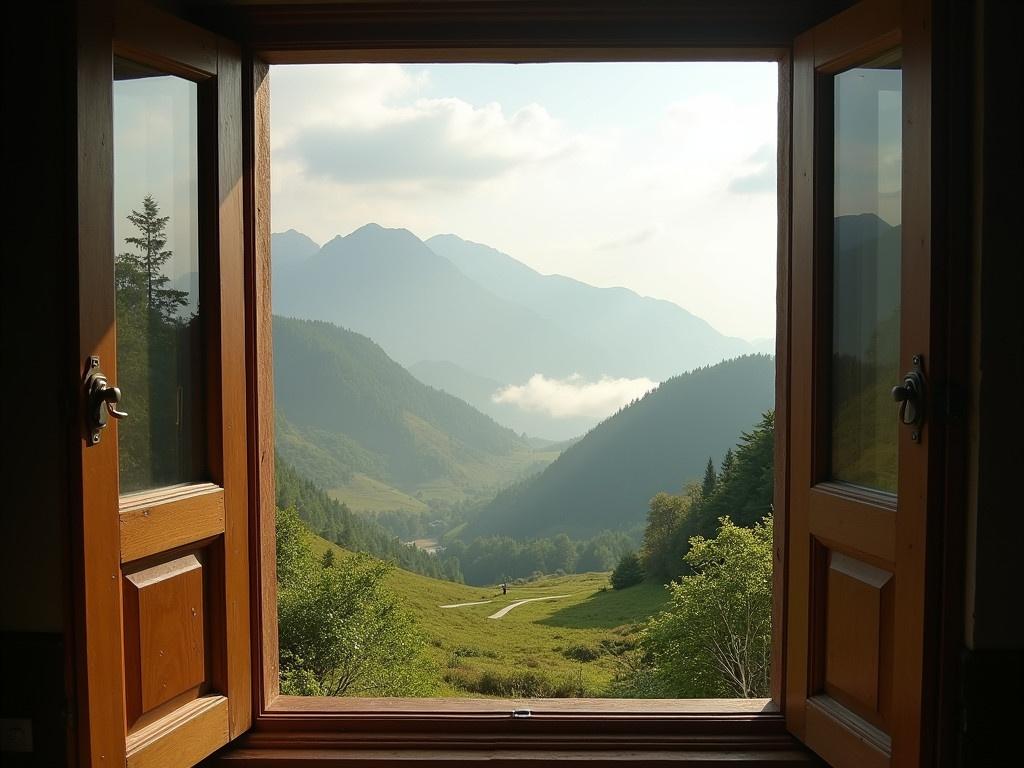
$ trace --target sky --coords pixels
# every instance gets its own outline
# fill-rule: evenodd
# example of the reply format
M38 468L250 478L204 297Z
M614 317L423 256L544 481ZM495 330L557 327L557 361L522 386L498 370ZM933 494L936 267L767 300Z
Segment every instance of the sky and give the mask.
M365 64L276 66L271 69L272 230L297 229L321 244L370 222L409 229L421 239L446 232L499 249L544 274L563 274L597 286L625 286L642 295L673 301L729 335L751 339L775 336L777 66L773 63L576 63L572 64Z
M172 281L171 287L189 291L188 304L182 311L185 316L197 307L199 247L198 229L197 86L191 82L174 76L151 76L113 81L114 175L114 234L118 252L135 248L125 243L126 238L139 236L139 230L126 218L134 211L142 211L144 197L151 195L158 206L160 216L168 218L165 233L167 241L165 248L173 253L162 270Z

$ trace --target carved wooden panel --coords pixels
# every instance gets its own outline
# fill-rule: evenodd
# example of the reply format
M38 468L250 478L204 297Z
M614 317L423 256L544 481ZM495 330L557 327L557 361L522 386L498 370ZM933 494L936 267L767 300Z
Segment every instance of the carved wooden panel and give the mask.
M893 573L838 552L831 552L826 577L826 611L824 688L827 693L870 722L884 726L887 719L891 672Z
M125 666L127 715L129 727L144 715L175 699L197 695L206 678L206 657L204 587L204 566L198 554L189 554L124 575Z

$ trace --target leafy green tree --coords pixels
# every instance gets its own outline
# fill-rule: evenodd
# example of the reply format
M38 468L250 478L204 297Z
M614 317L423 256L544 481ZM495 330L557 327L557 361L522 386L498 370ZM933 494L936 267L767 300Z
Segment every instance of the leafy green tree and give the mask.
M424 696L434 692L436 676L424 653L424 641L410 614L383 583L392 565L355 553L328 567L312 550L309 532L293 509L284 509L277 512L278 601L281 692L295 695L354 696Z
M621 557L611 576L611 584L615 590L624 589L641 583L645 578L645 573L639 557L633 552L628 552Z
M653 497L650 502L641 555L645 571L655 578L667 581L675 575L676 562L680 556L674 538L683 520L689 511L693 501L694 495L692 491L684 495L673 495L666 493L660 493Z
M709 499L713 494L717 486L718 478L712 459L709 457L707 463L704 476L701 487L701 499Z
M692 539L685 561L693 572L670 584L670 605L651 621L641 636L641 646L648 661L647 675L655 680L662 695L673 697L768 697L771 652L772 562L772 521L769 515L751 528L739 527L723 516L716 537L708 539L699 536Z
M561 570L567 573L573 573L576 566L577 556L577 548L573 541L566 534L562 533L555 536L552 541L554 551L552 557L552 561L550 564L551 570Z

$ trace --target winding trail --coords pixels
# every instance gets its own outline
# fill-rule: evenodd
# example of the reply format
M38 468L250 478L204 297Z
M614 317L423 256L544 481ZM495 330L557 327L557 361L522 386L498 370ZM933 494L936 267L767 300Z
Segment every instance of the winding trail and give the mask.
M513 603L505 607L488 617L490 619L501 619L509 612L515 608L524 604L537 601L550 600L568 597L571 595L566 594L564 595L559 595L540 597L521 600Z
M445 609L455 608L478 605L485 604L493 602L493 600L483 600L485 601L469 602L462 603L443 605L439 606L440 608Z

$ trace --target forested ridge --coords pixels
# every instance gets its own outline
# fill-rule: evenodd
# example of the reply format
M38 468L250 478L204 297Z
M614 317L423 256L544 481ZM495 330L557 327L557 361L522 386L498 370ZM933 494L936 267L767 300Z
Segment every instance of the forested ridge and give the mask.
M643 526L648 502L657 492L678 490L702 475L708 455L721 456L743 430L748 428L774 403L774 359L766 355L750 355L676 376L602 422L579 441L569 447L541 474L505 489L459 534L464 540L483 535L503 535L521 538L553 535L562 531L575 538L586 538L604 530L632 530Z
M322 321L299 320L275 316L273 322L275 389L275 411L278 422L278 452L327 491L346 486L357 472L417 498L456 501L495 490L546 460L521 437L455 397L421 383L367 337Z
M287 462L278 455L275 459L276 502L279 509L293 509L313 533L350 551L369 554L379 559L393 563L404 569L432 577L462 582L458 561L449 557L432 555L401 543L399 539L368 518L354 513L345 505L331 498L311 481L303 477Z

